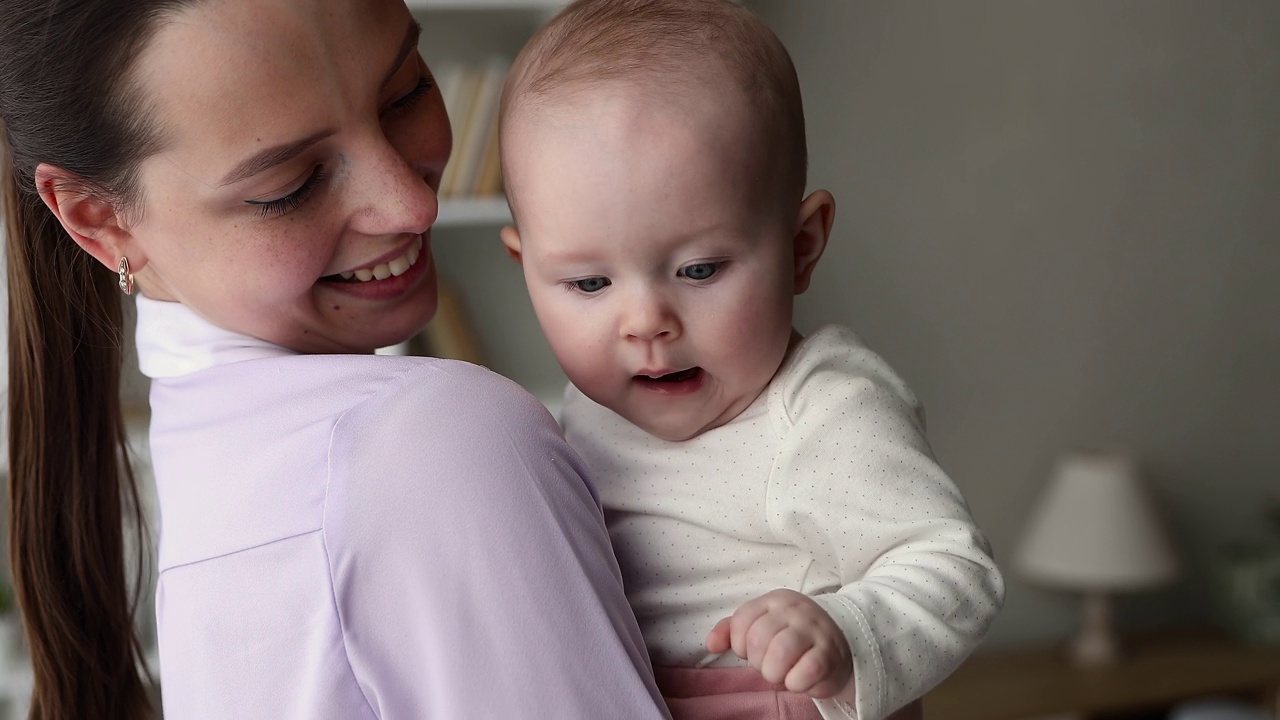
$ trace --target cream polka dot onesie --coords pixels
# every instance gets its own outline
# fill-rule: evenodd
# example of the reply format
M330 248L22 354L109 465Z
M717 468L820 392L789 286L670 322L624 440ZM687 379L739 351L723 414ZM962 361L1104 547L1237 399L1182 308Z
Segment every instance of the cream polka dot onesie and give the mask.
M848 329L828 326L794 347L768 387L746 410L725 425L683 442L666 442L647 433L569 387L562 420L570 444L585 458L597 486L630 600L655 664L681 666L746 664L731 653L708 659L704 641L713 625L745 602L776 588L789 588L810 595L832 616L847 637L854 659L854 679L838 699L817 702L824 717L878 720L937 685L976 647L1003 602L1004 584L987 542L975 525L960 492L934 460L925 437L923 413L912 392L890 368Z

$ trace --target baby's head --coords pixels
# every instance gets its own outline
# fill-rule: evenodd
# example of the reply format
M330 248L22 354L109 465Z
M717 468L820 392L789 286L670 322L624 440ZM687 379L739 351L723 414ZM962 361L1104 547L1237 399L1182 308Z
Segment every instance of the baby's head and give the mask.
M793 298L805 290L830 232L835 203L825 190L803 198L807 158L802 106L796 73L782 44L757 17L725 0L578 0L538 33L517 58L503 94L501 125L504 173L516 226L502 232L507 251L521 262L535 311L554 352L571 381L588 396L656 436L675 441L688 439L737 417L761 393L780 366L791 339Z

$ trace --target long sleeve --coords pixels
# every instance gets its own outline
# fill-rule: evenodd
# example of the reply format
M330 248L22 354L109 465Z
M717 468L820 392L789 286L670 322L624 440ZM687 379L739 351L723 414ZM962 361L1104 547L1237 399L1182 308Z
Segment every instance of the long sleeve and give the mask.
M770 398L770 413L783 444L769 486L770 523L780 538L807 550L818 564L836 573L840 584L814 598L836 620L848 639L854 659L853 706L835 699L817 703L825 718L877 720L928 691L955 669L980 641L1003 602L1004 585L987 543L974 524L960 492L933 459L924 435L923 418L913 395L887 365L846 330L830 329L814 342Z
M345 652L358 685L376 716L387 720L418 718L667 718L654 684L643 642L625 598L600 511L577 461L546 411L531 398L484 370L454 363L445 382L433 381L428 395L420 372L443 372L438 366L411 373L340 418L333 432L326 506L325 537Z

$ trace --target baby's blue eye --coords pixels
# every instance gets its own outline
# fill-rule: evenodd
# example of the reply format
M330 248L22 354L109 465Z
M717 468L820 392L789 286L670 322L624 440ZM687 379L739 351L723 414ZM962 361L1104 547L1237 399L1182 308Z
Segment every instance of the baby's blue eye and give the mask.
M590 294L598 292L611 284L610 279L603 277L591 277L578 280L571 281L571 284L579 291Z
M708 279L718 271L719 263L695 263L680 269L676 275L684 277L692 280L699 281Z

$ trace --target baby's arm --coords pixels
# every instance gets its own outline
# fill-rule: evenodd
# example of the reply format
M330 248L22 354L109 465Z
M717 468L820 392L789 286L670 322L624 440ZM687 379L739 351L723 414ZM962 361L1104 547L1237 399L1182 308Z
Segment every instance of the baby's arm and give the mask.
M819 567L838 578L838 584L812 598L842 631L852 655L854 705L835 700L818 702L825 716L876 720L929 690L954 670L978 644L1003 601L1003 582L987 543L974 524L959 491L933 460L913 395L886 364L846 332L843 344L816 350L804 356L771 399L771 416L779 423L784 447L771 479L768 498L771 525L780 538L809 550Z

